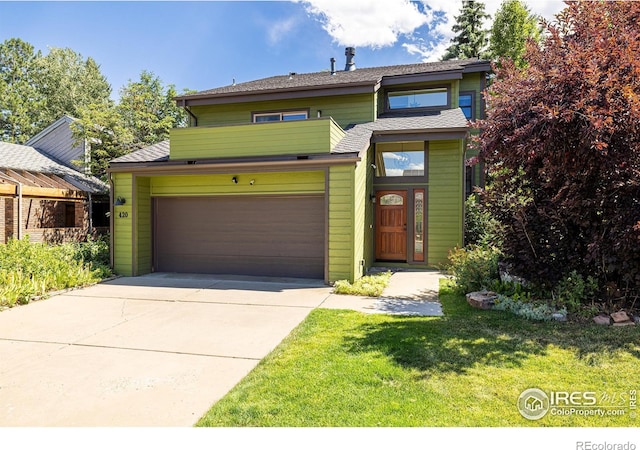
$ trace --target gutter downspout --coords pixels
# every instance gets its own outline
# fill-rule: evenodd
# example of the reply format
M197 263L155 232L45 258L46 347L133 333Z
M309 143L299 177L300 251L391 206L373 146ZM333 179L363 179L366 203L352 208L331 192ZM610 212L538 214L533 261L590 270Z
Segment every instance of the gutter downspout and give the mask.
M198 120L197 118L192 112L186 104L186 100L184 98L182 101L182 106L184 109L189 115L193 120L194 126L197 127L198 125Z
M88 196L88 233L87 231L88 236L92 236L93 232L93 222L92 218L93 214L92 201L92 195L89 191Z
M109 190L109 212L110 229L109 233L110 247L110 268L114 271L114 186L111 172L108 172Z
M22 188L22 183L17 182L16 190L18 201L18 219L17 236L18 240L21 240L23 236L22 229L22 215L23 217L22 210L23 205Z

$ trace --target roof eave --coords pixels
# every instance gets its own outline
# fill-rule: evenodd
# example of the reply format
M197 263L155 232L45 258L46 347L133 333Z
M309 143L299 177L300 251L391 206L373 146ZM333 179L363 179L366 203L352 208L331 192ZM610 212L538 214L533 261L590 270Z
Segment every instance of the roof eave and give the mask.
M107 173L147 173L166 174L229 173L234 170L251 170L268 171L305 169L322 168L334 165L340 165L354 163L360 160L357 155L343 154L324 154L320 155L300 155L306 157L302 159L287 157L274 157L269 159L263 158L231 159L216 160L212 159L191 161L187 160L172 160L154 163L150 162L136 162L111 164L107 169Z
M485 60L475 63L464 66L463 71L463 73L484 72L489 72L492 70L491 63L488 61Z
M279 89L274 89L228 93L214 94L196 94L192 95L175 97L174 99L179 106L192 106L222 104L251 102L256 101L279 100L312 97L355 94L372 93L376 92L380 87L380 81L367 81L367 82L344 84L335 84L324 86L308 86Z
M436 140L463 139L468 135L469 127L447 127L445 128L431 128L415 129L393 130L384 130L374 131L371 140L372 143L390 142L396 142L400 140Z

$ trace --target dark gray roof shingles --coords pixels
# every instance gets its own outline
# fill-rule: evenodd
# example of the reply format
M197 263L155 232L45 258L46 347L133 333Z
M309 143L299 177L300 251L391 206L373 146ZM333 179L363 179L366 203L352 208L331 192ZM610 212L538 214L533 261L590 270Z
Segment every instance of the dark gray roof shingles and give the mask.
M186 99L211 96L253 93L265 91L329 87L333 86L340 87L346 87L350 85L375 84L379 82L385 77L420 74L454 70L461 70L474 65L488 65L486 61L475 59L465 59L412 64L366 68L359 68L353 71L337 71L333 75L328 71L290 75L275 76L252 81L225 86L177 97L177 99Z
M130 153L110 161L110 163L132 163L157 162L169 160L169 139Z
M81 172L68 167L58 162L52 158L30 146L0 142L0 168L10 169L19 171L21 170L40 173L57 175L81 190L92 193L104 193L108 191L108 187L105 183L94 177L86 175Z
M348 130L345 135L332 151L332 153L350 153L359 152L365 149L369 146L372 135L377 132L428 132L438 130L459 130L466 129L468 121L459 107L454 109L444 110L434 114L409 116L403 117L393 117L381 118L375 121L356 125Z

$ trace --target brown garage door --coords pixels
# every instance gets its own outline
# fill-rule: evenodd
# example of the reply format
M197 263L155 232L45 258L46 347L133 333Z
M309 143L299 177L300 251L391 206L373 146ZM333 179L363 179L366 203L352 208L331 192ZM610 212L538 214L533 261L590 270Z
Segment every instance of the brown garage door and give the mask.
M169 198L154 198L154 271L164 272L205 273L324 278L325 205L323 196L258 197Z

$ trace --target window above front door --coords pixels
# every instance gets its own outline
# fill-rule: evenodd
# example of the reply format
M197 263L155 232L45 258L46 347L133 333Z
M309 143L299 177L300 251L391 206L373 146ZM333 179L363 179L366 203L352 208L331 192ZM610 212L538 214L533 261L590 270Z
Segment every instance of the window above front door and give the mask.
M401 179L406 181L410 178L421 181L425 181L426 168L427 162L425 147L425 143L421 141L419 142L393 143L382 143L376 144L375 153L375 174L378 182L392 181Z

